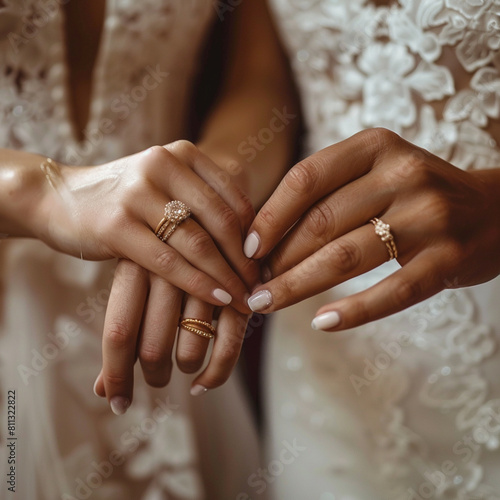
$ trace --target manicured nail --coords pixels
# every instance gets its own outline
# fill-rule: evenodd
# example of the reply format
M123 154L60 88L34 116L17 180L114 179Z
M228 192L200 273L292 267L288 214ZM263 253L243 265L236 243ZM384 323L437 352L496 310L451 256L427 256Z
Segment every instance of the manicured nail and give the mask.
M228 293L225 291L221 289L215 289L213 292L213 296L218 300L224 304L226 305L230 304L232 300L232 296Z
M272 273L269 267L265 266L262 270L262 277L265 283L271 280L272 278Z
M247 302L249 307L253 312L257 312L262 310L270 306L273 302L273 298L271 292L267 290L261 290L249 298Z
M340 324L340 316L336 311L332 311L320 315L316 317L312 320L311 327L315 330L325 330L333 328Z
M207 388L201 385L196 385L191 388L190 393L193 396L199 396L205 394L208 390Z
M100 379L100 375L99 374L95 381L93 388L93 390L94 394L98 397L103 397L99 395L96 390L97 386L98 383Z
M112 410L114 414L119 416L125 414L130 405L130 400L124 397L114 396L110 401L110 405Z
M248 235L245 241L244 246L244 253L247 258L252 258L256 253L259 248L261 242L258 234L254 231Z

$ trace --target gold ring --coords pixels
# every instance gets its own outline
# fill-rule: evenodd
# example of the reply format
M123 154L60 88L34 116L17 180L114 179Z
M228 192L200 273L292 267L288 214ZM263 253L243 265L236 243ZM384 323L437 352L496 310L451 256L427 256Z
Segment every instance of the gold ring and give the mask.
M390 225L385 223L381 220L377 218L374 218L369 221L375 226L375 232L381 239L385 244L387 248L389 255L389 260L397 259L398 255L397 247L396 246L393 235L392 236Z
M185 329L202 337L210 339L214 338L216 330L211 323L202 320L191 318L187 318L180 321L180 326Z
M165 205L164 216L156 228L155 234L161 241L166 242L178 226L191 215L191 211L189 207L182 202L177 200L173 200Z

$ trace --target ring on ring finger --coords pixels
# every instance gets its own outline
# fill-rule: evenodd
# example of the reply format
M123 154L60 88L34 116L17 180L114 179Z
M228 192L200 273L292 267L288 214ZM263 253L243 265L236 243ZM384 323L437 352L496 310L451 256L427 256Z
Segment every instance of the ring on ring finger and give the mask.
M166 242L180 224L185 220L190 217L191 211L189 207L182 202L177 200L173 200L165 205L164 216L155 229L155 234L161 241Z

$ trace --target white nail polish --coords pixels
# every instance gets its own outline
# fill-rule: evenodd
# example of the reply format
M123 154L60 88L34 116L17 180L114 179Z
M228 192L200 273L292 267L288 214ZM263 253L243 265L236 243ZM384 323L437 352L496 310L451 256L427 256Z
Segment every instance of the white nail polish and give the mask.
M320 315L316 317L312 320L311 327L316 330L325 330L329 329L334 328L340 324L340 316L336 311L332 311Z
M199 396L205 394L208 390L208 389L201 385L196 385L191 388L190 393L193 396Z
M98 376L95 381L93 387L93 391L95 395L95 396L100 397L101 397L96 391L97 384L99 380L99 376Z
M116 396L110 400L110 405L111 409L115 415L119 416L125 414L130 405L130 400L124 397Z
M232 296L228 293L225 291L221 289L215 289L213 292L213 296L218 300L224 304L226 305L230 304L232 300Z
M271 292L267 290L261 290L250 297L247 302L249 307L252 311L257 312L262 310L270 306L273 302L273 298Z
M244 253L247 258L252 258L256 253L259 248L261 242L258 234L254 231L248 235L245 241L244 246Z

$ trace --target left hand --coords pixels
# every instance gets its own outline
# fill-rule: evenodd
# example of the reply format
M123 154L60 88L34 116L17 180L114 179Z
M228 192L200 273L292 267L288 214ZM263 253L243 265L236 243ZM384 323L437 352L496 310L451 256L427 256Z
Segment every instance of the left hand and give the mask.
M94 390L97 395L107 398L114 413L119 415L126 412L132 401L134 380L134 363L139 359L146 382L153 387L163 387L169 382L173 365L173 350L180 316L200 319L212 323L214 307L191 296L186 297L182 291L156 275L127 260L120 260L116 270L106 315L103 339L103 369L96 381ZM192 395L199 395L224 383L230 375L239 357L249 316L227 306L222 309L219 316L213 347L208 365L192 384ZM195 373L203 365L210 341L180 327L176 350L177 365L184 373Z
M268 282L254 290L248 304L255 311L267 313L289 306L375 268L389 259L388 250L369 221L376 216L390 225L402 268L370 289L321 307L312 323L313 328L331 331L352 328L400 311L429 297L445 288L470 286L490 280L500 274L500 169L477 171L463 171L385 129L372 129L360 133L313 155L292 168L257 216L251 228L245 246L246 256L258 259L266 257Z

